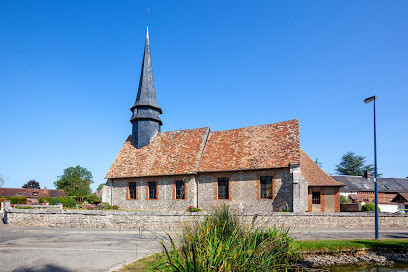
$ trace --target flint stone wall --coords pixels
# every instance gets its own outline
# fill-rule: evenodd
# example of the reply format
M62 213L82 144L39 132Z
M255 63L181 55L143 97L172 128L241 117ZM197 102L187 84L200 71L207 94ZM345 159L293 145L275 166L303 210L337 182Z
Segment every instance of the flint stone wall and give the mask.
M196 221L201 219L206 213L164 212L117 211L58 210L25 210L10 208L6 208L6 220L8 224L15 226L44 227L93 228L124 229L167 230L176 231L185 223ZM242 221L249 225L262 227L266 226L281 225L295 229L300 228L374 228L374 213L292 213L276 212L269 214L239 214ZM380 213L379 222L381 228L408 228L408 216L401 214L394 214Z

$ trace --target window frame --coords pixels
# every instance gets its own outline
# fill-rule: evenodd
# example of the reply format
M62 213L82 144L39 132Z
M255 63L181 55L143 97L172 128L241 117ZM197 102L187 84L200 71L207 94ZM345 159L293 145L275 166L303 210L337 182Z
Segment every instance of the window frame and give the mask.
M320 205L321 203L321 193L320 191L318 192L312 192L312 205ZM318 195L318 199L314 197L316 196L314 195Z
M146 199L149 200L158 200L159 198L159 184L157 180L153 180L151 181L147 181L146 184L147 185L146 188ZM156 194L156 198L150 198L150 185L151 183L155 183L156 184L155 188Z
M274 177L271 175L265 175L261 176L258 176L259 187L258 194L258 199L263 200L273 200L274 198ZM268 192L268 183L264 183L264 187L265 186L263 189L263 184L262 179L264 178L270 178L270 189L271 193L270 197L264 197L263 190L264 188L267 195Z
M186 200L187 198L187 183L185 178L175 178L173 181L173 200ZM184 193L183 198L177 198L177 182L182 180L184 188Z
M138 200L138 195L137 182L135 181L130 181L128 182L127 191L127 200ZM135 198L131 198L131 195L130 184L133 183L135 184Z
M216 187L215 190L215 194L216 200L231 200L231 177L227 176L217 176L215 182ZM227 198L219 198L219 183L220 179L227 179L227 184L226 182L227 188Z

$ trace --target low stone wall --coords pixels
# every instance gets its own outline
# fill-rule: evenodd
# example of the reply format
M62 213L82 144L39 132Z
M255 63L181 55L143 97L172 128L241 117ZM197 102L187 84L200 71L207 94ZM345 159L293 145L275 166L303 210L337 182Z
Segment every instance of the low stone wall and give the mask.
M6 209L5 221L9 224L15 226L46 227L94 228L123 229L171 230L177 230L185 223L201 219L205 213L159 212L119 211L67 210L45 210L41 209L25 210L10 208ZM374 213L283 213L277 212L270 214L241 214L240 217L242 221L249 225L262 227L277 224L296 229L297 228L374 228ZM401 214L394 214L380 213L379 222L381 228L408 228L408 216Z

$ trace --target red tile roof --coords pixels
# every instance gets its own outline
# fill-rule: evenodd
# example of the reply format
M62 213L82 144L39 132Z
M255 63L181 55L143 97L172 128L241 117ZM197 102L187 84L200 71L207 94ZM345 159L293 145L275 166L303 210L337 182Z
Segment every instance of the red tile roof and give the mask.
M301 170L302 173L307 180L309 184L309 186L344 186L344 184L335 180L328 175L302 150L300 150Z
M293 120L271 124L247 127L232 130L211 132L208 139L202 158L200 162L198 172L204 172L242 170L288 167L289 164L300 165L300 156L299 151L300 147L299 126L299 121L295 119Z
M299 121L296 119L278 123L247 127L224 131L209 132L209 128L173 131L158 133L150 144L140 149L134 148L131 144L129 136L107 174L105 178L117 178L170 175L193 174L200 172L208 172L262 169L288 167L290 165L301 165L301 170L311 186L341 186L345 185L330 177L313 162L300 148Z
M157 134L149 145L139 149L134 148L131 144L129 136L112 165L105 178L121 178L130 177L153 176L189 174L196 173L199 161L205 145L205 142L209 132L209 128L198 128L200 129L181 130L177 131L163 132Z
M29 198L46 197L46 198L51 197L56 197L56 190L52 190L44 188L45 189L36 189L16 188L0 188L0 196L7 197L25 197ZM65 192L61 189L59 189L58 192L58 196L60 197L64 197L66 196ZM37 192L37 195L33 194Z

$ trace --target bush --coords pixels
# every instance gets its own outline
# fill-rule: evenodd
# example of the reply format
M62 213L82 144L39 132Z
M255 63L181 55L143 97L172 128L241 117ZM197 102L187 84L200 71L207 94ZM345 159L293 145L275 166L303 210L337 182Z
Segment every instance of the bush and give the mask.
M294 265L298 258L293 241L288 232L288 229L276 226L264 229L247 227L240 224L238 217L229 211L228 206L215 210L211 215L205 216L203 220L194 224L185 226L181 239L179 248L177 247L169 235L171 249L167 247L163 241L162 245L165 253L165 263L156 269L167 271L234 271L238 272L243 271L272 271L297 269Z
M93 210L97 209L97 206L94 204L83 203L81 206L81 209L84 209Z
M116 210L120 208L116 205L111 206L110 204L106 203L99 203L98 205L86 203L83 203L81 206L82 209L95 210L107 210L114 209Z
M25 197L10 197L9 200L10 200L10 204L27 204L27 198Z
M371 203L366 203L368 204L364 204L362 207L362 210L363 212L368 211L375 211L375 205ZM381 212L380 208L378 206L378 211Z
M188 212L198 212L203 211L201 209L193 207L194 206L189 206L187 209Z
M102 202L102 199L97 196L98 195L92 194L90 195L89 195L85 197L87 202L93 204L98 204Z
M76 202L75 199L68 197L58 197L58 202L59 204L63 204L64 207L66 207L70 208L75 207ZM48 202L50 206L51 205L56 205L56 198L47 198L41 197L37 199L41 203Z
M117 209L118 209L118 206L116 205L112 206L109 204L105 202L101 203L97 205L97 209L102 210Z
M340 197L340 203L343 204L349 204L353 202L349 199L349 198L342 195Z
M35 209L33 207L29 206L16 206L13 208L20 209Z

